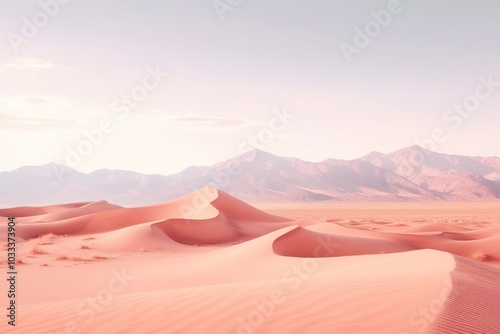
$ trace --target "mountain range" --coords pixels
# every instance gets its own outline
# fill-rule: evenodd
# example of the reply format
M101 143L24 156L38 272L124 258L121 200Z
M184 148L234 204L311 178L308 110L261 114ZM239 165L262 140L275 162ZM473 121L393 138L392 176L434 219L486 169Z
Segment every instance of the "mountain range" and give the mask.
M0 172L0 207L47 204L103 200L122 205L141 205L161 203L184 195L206 186L217 188L243 200L251 202L281 201L292 202L331 201L404 201L449 200L486 200L500 198L500 157L474 157L436 153L418 146L412 146L387 154L373 152L354 160L329 159L319 162L308 162L297 158L279 157L267 152L255 149L213 166L194 166L172 175L150 175L129 171L102 169L86 174L55 163L39 166L25 166L9 172Z

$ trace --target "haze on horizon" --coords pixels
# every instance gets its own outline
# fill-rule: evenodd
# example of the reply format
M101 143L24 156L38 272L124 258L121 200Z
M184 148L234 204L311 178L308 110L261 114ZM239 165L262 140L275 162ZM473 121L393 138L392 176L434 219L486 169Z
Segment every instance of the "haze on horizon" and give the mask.
M84 135L102 127L108 130L77 166L69 166L83 172L104 168L132 170L144 173L170 174L192 165L208 165L225 160L253 147L281 156L297 157L309 161L319 161L329 158L354 159L372 151L391 152L406 146L431 144L436 152L477 156L500 156L500 131L500 71L498 67L500 31L497 18L500 2L483 1L481 6L469 1L403 1L363 48L355 42L358 30L377 23L375 16L389 9L388 1L359 1L355 3L339 1L245 1L224 13L221 21L212 1L150 1L145 4L137 0L105 2L74 0L60 7L57 13L27 43L19 44L17 53L12 46L12 34L22 35L23 22L42 10L39 1L20 2L11 1L0 4L0 146L0 171L11 170L24 165L40 165L52 162L67 164L68 147L75 148L88 138ZM146 93L144 101L124 103L123 98L135 90ZM345 57L346 44L357 47L357 52ZM123 106L135 104L125 115Z

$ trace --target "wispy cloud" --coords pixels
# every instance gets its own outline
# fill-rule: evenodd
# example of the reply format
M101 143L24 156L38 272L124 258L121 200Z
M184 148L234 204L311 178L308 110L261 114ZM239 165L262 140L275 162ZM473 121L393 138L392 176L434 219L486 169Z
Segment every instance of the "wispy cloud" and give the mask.
M22 95L24 96L19 96L0 98L0 113L7 114L14 114L18 115L36 112L65 110L74 108L70 100L66 98L55 96L31 95Z
M0 116L1 118L0 127L10 129L14 128L27 130L32 129L65 127L78 124L78 117L75 117L75 108L69 99L56 96L27 95L20 96L0 98Z
M235 132L248 130L254 127L263 125L259 122L249 120L218 117L208 117L190 113L184 114L175 114L165 113L161 110L155 110L149 115L142 115L142 122L146 123L157 124L161 123L167 126L172 126L176 128L181 128L194 131L217 132Z
M11 68L25 70L30 70L34 71L51 68L55 66L55 64L54 64L36 59L30 58L19 58L15 59L11 62L3 65L3 67L7 68Z
M255 122L245 120L211 117L204 117L196 115L178 115L170 117L170 118L173 123L190 127L203 129L224 130L237 130L243 127L252 126L256 125Z
M1 124L0 125L0 129L4 129L6 131L30 131L28 132L37 131L50 129L57 130L67 130L79 126L79 122L74 119L63 119L33 118L23 118L12 116L11 117L7 116L0 115Z

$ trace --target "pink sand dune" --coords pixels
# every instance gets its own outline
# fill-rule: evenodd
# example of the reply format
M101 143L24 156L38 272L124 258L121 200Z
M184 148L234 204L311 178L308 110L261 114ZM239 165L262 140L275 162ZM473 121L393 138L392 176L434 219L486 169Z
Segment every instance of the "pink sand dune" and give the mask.
M315 232L304 228L298 227L275 240L273 246L274 250L278 255L301 257L327 257L356 255L389 253L402 252L416 249L406 244L386 238L372 237L337 235ZM322 252L320 245L331 243L332 253Z
M203 188L179 199L159 205L131 208L119 207L103 201L39 207L0 209L0 217L16 216L18 221L18 262L19 319L15 329L0 322L0 333L239 333L333 333L418 334L422 333L465 334L500 334L500 225L477 222L462 224L445 223L428 220L402 222L338 219L328 222L307 218L294 220L263 212L223 192L210 188ZM6 295L1 293L0 304L7 305ZM3 225L0 237L4 242L6 229ZM0 268L7 269L6 262L1 261Z
M497 288L498 270L467 259L457 258L435 251L416 251L394 254L377 255L368 261L356 261L354 256L341 266L325 270L320 267L304 276L292 275L285 281L280 277L271 280L239 282L157 290L116 295L97 312L93 312L87 307L78 308L83 300L71 300L25 305L23 324L13 333L41 333L60 332L67 326L75 326L84 333L329 333L395 333L399 334L420 333L492 334L499 333L498 302L500 294Z

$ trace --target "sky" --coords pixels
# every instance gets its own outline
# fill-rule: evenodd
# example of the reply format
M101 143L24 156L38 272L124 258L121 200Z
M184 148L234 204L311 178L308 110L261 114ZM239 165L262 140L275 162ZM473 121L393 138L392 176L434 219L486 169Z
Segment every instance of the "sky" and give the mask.
M498 22L499 2L495 0L390 1L202 0L169 1L161 0L71 0L0 0L0 171L9 171L24 165L41 165L54 162L85 172L103 168L132 170L145 173L171 174L192 165L210 165L237 155L248 149L258 148L280 156L291 156L310 161L320 161L329 158L353 159L372 151L389 152L416 144L442 153L500 157L500 66L500 26Z

